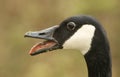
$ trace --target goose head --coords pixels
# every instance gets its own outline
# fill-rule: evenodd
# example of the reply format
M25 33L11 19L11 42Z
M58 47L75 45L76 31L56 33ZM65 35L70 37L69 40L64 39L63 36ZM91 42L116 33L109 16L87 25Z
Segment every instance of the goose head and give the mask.
M109 44L108 40L106 36L106 33L101 24L94 18L90 16L73 16L68 18L63 21L58 25L53 26L49 28L39 31L32 31L25 33L25 37L28 37L41 39L45 39L46 40L41 43L39 43L33 46L30 51L29 54L33 56L34 55L35 55L49 51L52 51L58 49L75 49L80 51L84 56L87 64L89 77L111 77L111 66L110 51Z

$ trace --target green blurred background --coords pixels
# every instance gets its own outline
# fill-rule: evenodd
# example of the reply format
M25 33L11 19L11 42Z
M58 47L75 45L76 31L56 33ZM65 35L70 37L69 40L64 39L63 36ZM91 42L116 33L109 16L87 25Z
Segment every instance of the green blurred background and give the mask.
M120 75L120 66L119 68L120 62L120 51L119 53L120 45L120 31L119 33L120 25L120 1L118 0L89 0L91 1L85 0L0 0L0 52L0 77L80 77L79 72L81 69L79 66L80 61L79 52L73 52L69 51L61 52L52 52L44 54L39 55L34 57L31 57L28 53L29 50L32 46L34 44L42 40L32 39L25 39L24 37L24 33L30 30L34 31L39 30L58 24L63 20L66 18L71 16L85 14L90 15L98 19L103 25L107 32L111 47L112 58L113 68L113 77L119 77Z

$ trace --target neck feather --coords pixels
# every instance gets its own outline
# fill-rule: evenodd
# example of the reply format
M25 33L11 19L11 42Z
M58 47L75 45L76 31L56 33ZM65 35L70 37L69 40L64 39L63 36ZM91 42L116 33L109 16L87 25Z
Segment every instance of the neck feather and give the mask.
M89 52L84 55L87 63L88 69L88 71L89 77L111 77L111 63L110 50L108 41L106 37L105 38L105 34L100 34L98 30L98 33L96 30L95 35L93 38L92 44L91 47L92 48L88 51Z

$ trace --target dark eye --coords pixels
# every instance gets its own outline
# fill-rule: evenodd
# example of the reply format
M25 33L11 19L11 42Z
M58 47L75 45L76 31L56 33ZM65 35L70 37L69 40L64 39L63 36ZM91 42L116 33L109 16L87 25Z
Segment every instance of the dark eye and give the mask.
M76 26L77 25L73 22L69 22L67 25L67 28L70 30L74 30Z

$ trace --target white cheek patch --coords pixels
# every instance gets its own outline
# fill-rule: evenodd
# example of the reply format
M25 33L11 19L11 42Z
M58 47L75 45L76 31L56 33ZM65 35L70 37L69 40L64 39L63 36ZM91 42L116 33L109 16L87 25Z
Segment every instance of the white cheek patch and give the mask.
M67 49L76 49L80 50L83 55L84 55L88 52L91 47L92 38L93 38L95 30L95 27L92 25L90 25L86 24L88 25L83 25L80 29L76 30L78 31L76 32L67 40L66 41L63 45L64 48Z

